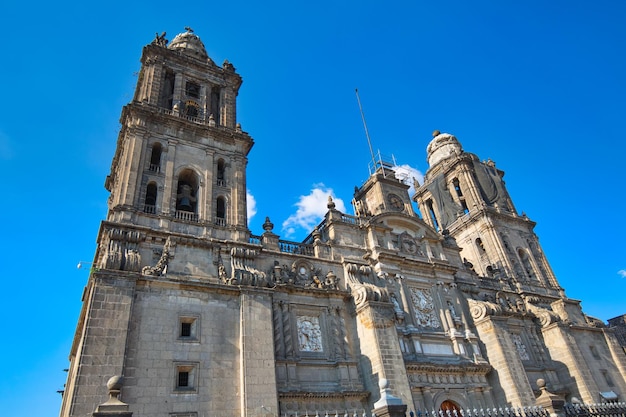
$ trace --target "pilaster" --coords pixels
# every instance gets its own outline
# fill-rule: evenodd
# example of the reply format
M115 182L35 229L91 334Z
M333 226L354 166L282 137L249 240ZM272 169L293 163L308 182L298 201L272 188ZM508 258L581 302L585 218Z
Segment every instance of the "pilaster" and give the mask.
M400 348L394 317L392 304L372 301L366 301L357 310L357 328L360 341L361 353L361 368L367 389L375 395L378 393L378 384L383 379L388 380L390 388L401 398L404 403L410 403L412 398L402 352ZM373 402L380 398L369 398Z
M558 372L560 381L564 383L571 393L571 395L576 396L585 403L593 403L598 401L597 395L600 391L586 362L576 342L575 338L564 329L561 323L555 323L546 327L542 328L543 337L550 354L551 359L566 366Z
M492 381L493 385L500 387L501 392L496 394L496 402L500 404L508 403L516 407L523 406L534 403L535 398L519 355L511 338L506 323L506 318L488 316L476 322L476 327L479 337L486 347L488 359L495 369Z
M273 410L278 410L278 399L276 389L276 366L274 358L274 340L271 293L249 291L242 291L241 295L240 358L240 379L241 417L266 416L266 409Z

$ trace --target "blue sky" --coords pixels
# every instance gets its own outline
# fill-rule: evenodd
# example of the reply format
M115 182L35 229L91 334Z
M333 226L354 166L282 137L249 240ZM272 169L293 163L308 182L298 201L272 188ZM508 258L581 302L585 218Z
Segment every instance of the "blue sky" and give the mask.
M1 408L28 405L33 416L57 416L68 354L81 304L80 298L89 271L75 269L78 261L92 261L99 222L105 217L107 194L103 187L117 140L121 107L132 99L142 46L152 41L155 32L167 31L170 40L186 26L194 28L217 64L228 58L244 79L238 99L238 119L255 140L248 164L248 188L256 204L249 228L260 235L265 216L270 216L282 238L299 240L309 233L297 225L317 222L316 202L330 193L351 212L352 189L367 178L370 156L353 89L358 87L375 149L425 173L425 149L435 129L457 135L465 150L495 161L506 173L505 180L516 207L538 223L536 233L567 296L583 300L584 311L603 320L626 313L625 176L624 172L626 96L626 3L619 1L509 1L383 2L377 1L257 2L228 1L177 3L158 1L56 2L21 2L5 0L0 11L0 29L3 33L0 114L0 145L2 266L3 289L0 306L4 319L0 397Z

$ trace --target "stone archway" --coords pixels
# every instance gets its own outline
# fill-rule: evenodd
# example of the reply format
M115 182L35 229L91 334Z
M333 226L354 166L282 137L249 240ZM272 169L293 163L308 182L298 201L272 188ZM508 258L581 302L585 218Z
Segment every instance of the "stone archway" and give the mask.
M440 406L440 411L452 413L455 411L460 414L461 409L459 405L453 401L448 399L442 402Z

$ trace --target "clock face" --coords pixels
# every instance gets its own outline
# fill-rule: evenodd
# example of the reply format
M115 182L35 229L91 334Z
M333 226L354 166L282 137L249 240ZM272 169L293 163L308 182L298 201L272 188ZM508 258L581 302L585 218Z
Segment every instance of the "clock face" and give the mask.
M401 197L395 194L391 193L387 195L387 200L390 206L393 210L400 211L404 209L404 202L403 202Z

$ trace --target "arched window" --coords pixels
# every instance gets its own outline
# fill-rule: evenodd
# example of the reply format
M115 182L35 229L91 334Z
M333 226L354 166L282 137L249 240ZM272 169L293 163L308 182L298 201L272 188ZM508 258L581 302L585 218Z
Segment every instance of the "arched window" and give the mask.
M534 269L533 268L528 255L527 253L524 249L520 248L519 247L518 252L519 257L522 262L525 271L528 277L533 278L535 277Z
M459 415L460 415L461 408L458 404L450 400L444 400L440 406L440 410L447 414L448 411L452 416L455 410L456 411L458 416Z
M458 178L454 178L452 182L454 189L455 190L458 197L462 197L463 195L462 190L461 192L460 184Z
M486 251L483 243L480 237L475 240L475 242L480 254L482 254L486 253Z
M157 187L156 183L152 182L147 185L145 198L144 211L146 213L155 214L156 212L157 191Z
M217 177L216 175L217 181L217 185L220 186L225 186L225 162L224 160L220 158L217 163Z
M222 226L226 225L226 202L224 197L221 196L217 198L216 203L216 219L215 223L218 225Z
M153 172L160 172L160 163L162 151L162 147L160 143L159 142L155 142L152 147L152 149L150 161L149 170Z
M453 178L452 183L458 199L462 207L464 215L465 214L469 213L469 210L462 192L458 178Z
M193 101L190 100L186 102L185 109L185 114L189 117L199 117L200 113L200 110L198 104Z
M433 205L433 201L430 199L426 201L426 203L427 209L433 223L434 228L438 231L440 230L436 216Z
M196 213L197 205L197 200L198 182L196 174L191 169L185 169L179 174L177 188L176 211Z

